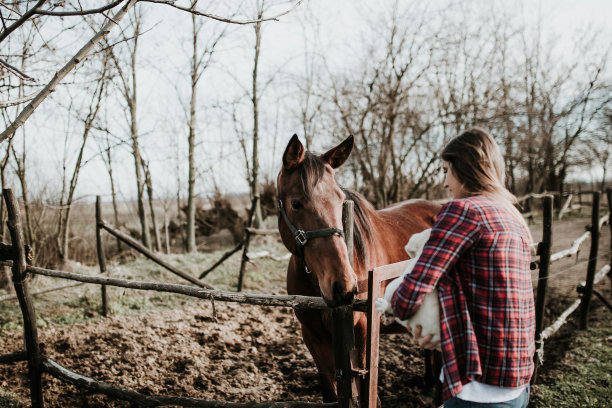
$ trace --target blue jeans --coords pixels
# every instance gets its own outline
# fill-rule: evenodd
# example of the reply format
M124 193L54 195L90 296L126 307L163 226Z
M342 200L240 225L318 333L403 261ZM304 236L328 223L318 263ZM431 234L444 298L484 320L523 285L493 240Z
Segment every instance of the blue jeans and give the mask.
M468 401L465 401L455 397L448 400L444 402L444 408L513 408L526 408L529 400L529 385L527 385L524 392L516 398L512 400L503 402L495 403L480 403Z

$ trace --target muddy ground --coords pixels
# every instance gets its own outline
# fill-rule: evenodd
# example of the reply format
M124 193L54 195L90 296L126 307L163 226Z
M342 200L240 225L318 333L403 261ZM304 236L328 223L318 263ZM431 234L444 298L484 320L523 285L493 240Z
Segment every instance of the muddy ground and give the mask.
M253 306L215 302L215 314L210 302L195 303L187 299L182 306L173 310L159 310L135 316L116 316L66 327L48 328L40 331L39 336L47 355L67 368L95 379L148 394L173 395L238 402L295 400L320 401L316 372L309 354L301 339L299 327L291 309ZM432 400L424 395L422 382L423 362L420 351L405 336L392 335L382 338L379 391L384 407L434 407ZM561 261L552 268L556 275L550 284L547 314L549 321L559 315L576 297L575 285L585 277L589 240L578 257ZM44 399L47 407L129 407L129 403L114 401L99 395L86 395L50 376L44 375ZM25 405L29 406L25 362L12 365L0 365L0 387L18 395ZM576 325L571 322L558 335L546 344L546 363L540 370L542 381L554 381L554 361L570 350L565 347ZM566 248L583 232L588 218L556 223L554 233L555 250ZM22 332L4 332L0 346L0 355L22 349ZM603 308L600 301L594 299L592 325L609 325L610 312ZM600 246L599 268L609 261L610 233L606 225ZM612 298L608 280L597 287L608 299ZM541 237L536 226L534 234L536 241Z

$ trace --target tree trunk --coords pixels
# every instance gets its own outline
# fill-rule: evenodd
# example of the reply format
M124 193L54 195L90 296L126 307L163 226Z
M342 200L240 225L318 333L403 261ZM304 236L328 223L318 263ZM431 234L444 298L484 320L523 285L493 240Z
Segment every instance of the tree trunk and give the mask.
M187 223L187 252L192 252L196 251L195 227L195 194L194 190L195 182L195 167L194 156L195 144L196 110L197 83L198 77L198 57L197 40L198 36L196 24L196 16L192 14L193 40L193 52L191 76L191 91L189 124L188 147L188 194Z
M115 185L112 168L112 157L110 148L110 144L107 151L108 169L108 173L110 181L112 202L114 218L114 224L116 228L120 228L119 214L118 210L116 190ZM122 249L121 246L121 241L118 239L116 239L117 247L117 253L120 254Z
M137 22L135 27L134 40L134 47L131 56L131 69L132 83L131 94L129 97L128 103L130 114L130 134L132 142L132 151L134 160L137 188L137 196L138 214L141 226L141 239L144 246L151 250L151 244L150 229L144 201L144 185L141 164L142 157L140 152L138 131L137 130L137 95L136 54L139 35L139 22Z
M261 21L259 21L254 25L256 38L255 47L254 66L253 70L252 83L253 122L253 141L252 146L253 150L252 155L252 171L251 188L252 198L256 196L260 196L259 187L259 173L258 150L259 117L258 106L257 81L258 73L258 62L260 53L261 35ZM263 223L260 200L256 200L257 202L255 212L253 228L261 228ZM263 1L262 6L258 11L258 20L260 20L263 14Z
M147 163L143 161L142 165L145 172L145 182L147 189L148 199L154 235L155 243L156 250L160 252L162 250L160 237L159 235L159 231L157 227L155 211L154 206L153 183L152 182L150 170Z

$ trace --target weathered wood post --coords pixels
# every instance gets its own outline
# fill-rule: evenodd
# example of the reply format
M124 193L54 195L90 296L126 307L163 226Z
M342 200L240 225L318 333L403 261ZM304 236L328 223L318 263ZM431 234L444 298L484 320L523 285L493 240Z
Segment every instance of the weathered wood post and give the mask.
M237 291L241 292L242 290L246 265L248 261L248 251L252 234L249 228L253 225L253 221L255 216L255 211L257 204L259 200L259 196L255 195L253 198L247 222L247 228L245 228L245 237L240 267L237 287Z
M102 220L102 216L101 197L97 195L96 200L96 208L95 212L96 222L96 234L97 254L99 265L100 273L104 274L106 271L105 252L101 232L103 223ZM106 285L101 285L102 311L103 316L108 316L108 296L107 289Z
M335 371L338 399L338 406L346 408L359 407L359 398L360 388L356 377L353 376L351 357L352 352L355 348L353 310L352 304L333 308L332 311L332 339L335 363ZM351 201L345 201L343 205L343 225L349 258L353 266L353 209L354 203Z
M537 293L535 301L536 326L535 335L536 345L541 341L540 337L543 329L544 317L550 260L552 243L553 198L552 196L548 195L543 198L543 233L542 240L538 246L537 252L539 256L539 273L538 278ZM534 358L536 367L532 377L532 384L536 381L538 361L537 362L537 354Z
M587 269L586 283L582 297L580 317L580 330L586 330L588 325L588 313L590 305L590 301L593 291L593 285L596 268L599 239L599 218L600 192L594 191L592 197L592 214L590 230L591 236L591 244Z
M28 365L28 374L30 385L32 408L44 407L43 406L41 356L37 333L35 309L28 288L26 278L27 278L25 248L21 223L20 210L12 189L4 189L3 194L6 202L8 214L8 220L7 222L12 241L13 255L12 278L15 290L22 313L24 326L24 334Z

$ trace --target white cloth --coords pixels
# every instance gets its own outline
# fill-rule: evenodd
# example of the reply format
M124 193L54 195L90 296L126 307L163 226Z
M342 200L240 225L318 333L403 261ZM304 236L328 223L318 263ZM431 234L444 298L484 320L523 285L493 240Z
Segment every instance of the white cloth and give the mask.
M518 398L527 386L527 384L517 388L495 386L475 381L463 385L461 393L454 396L462 400L480 403L497 403L509 401ZM443 382L443 371L440 374L440 381Z

